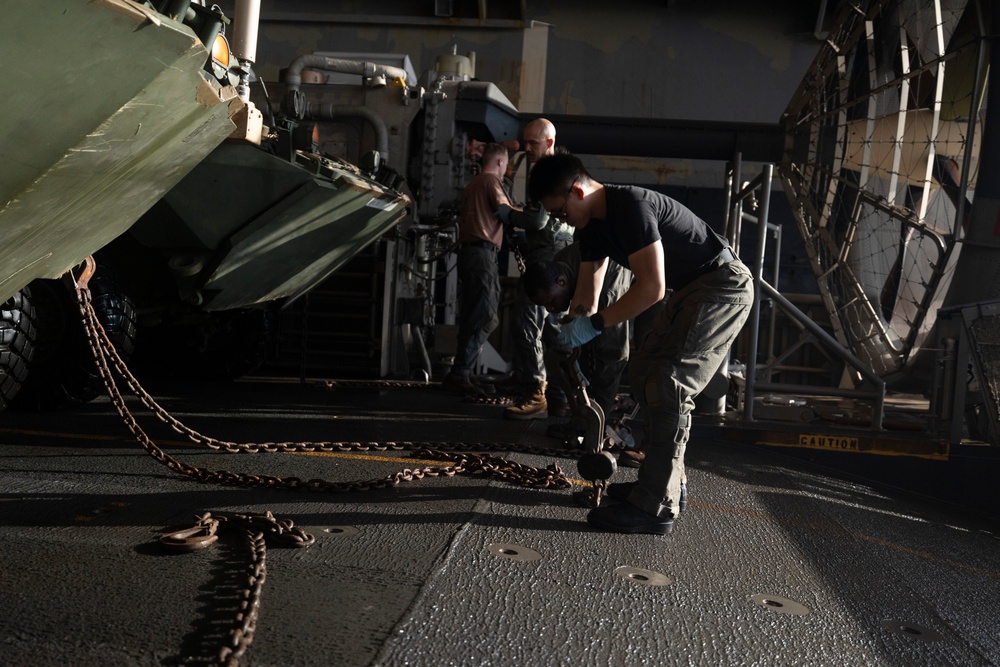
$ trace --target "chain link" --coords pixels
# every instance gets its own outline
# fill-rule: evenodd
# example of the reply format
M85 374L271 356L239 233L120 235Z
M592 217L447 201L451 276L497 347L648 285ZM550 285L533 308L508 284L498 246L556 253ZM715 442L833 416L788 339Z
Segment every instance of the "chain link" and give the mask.
M526 270L526 263L519 243L511 241L510 246L512 250L519 273L522 277Z
M290 547L305 547L315 543L315 538L297 526L290 520L277 520L271 512L237 514L230 516L205 514L199 518L192 528L165 535L160 540L165 548L175 551L189 552L205 548L216 541L218 530L229 523L242 528L249 555L246 570L246 583L241 595L240 607L226 644L221 647L217 656L217 664L229 667L235 667L252 643L258 618L263 587L266 576L266 553L267 543Z
M144 390L120 357L98 321L89 300L89 290L77 289L81 313L84 319L89 343L112 404L138 442L150 455L173 471L207 482L214 481L229 484L345 492L385 487L431 475L452 475L462 471L449 467L407 470L379 479L348 483L317 480L304 481L295 477L284 478L265 475L251 475L223 470L213 471L180 462L163 451L149 438L126 405L112 374L109 362L131 390L154 416L173 430L196 444L231 453L347 452L440 450L490 452L500 451L515 452L558 458L577 458L579 451L571 449L555 449L498 442L402 441L341 441L238 443L206 436L185 425L171 415Z
M517 401L518 397L512 394L492 395L480 394L476 393L465 397L465 402L486 405L503 406L512 405Z
M543 468L512 462L484 451L514 451L551 457L576 458L580 452L491 442L472 443L405 441L375 442L371 441L234 443L205 436L183 424L172 416L147 393L128 369L101 325L92 306L90 293L84 277L75 283L77 299L89 345L113 406L140 445L155 459L173 471L201 481L252 487L299 489L321 492L355 492L394 486L405 481L460 474L481 474L487 478L536 489L567 489L571 483L555 462ZM415 456L449 464L404 470L380 478L349 482L249 474L202 468L177 460L162 450L143 430L127 406L112 372L112 367L145 407L177 433L200 445L231 453L284 452L342 452L408 450ZM225 523L238 523L243 527L250 555L241 607L227 644L220 649L217 664L235 667L252 642L260 606L262 588L266 575L266 541L297 547L310 546L316 539L293 525L290 520L278 520L268 511L264 514L240 514L229 517L203 515L193 528L163 536L160 541L168 548L180 551L191 551L207 547L216 541L218 528Z

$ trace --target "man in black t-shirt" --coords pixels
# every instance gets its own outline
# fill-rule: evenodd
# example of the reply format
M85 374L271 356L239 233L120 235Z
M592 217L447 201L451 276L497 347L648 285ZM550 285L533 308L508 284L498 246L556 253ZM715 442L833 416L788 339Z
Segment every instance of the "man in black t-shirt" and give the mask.
M560 329L560 343L575 348L600 335L603 330L637 316L673 290L650 332L630 360L630 387L641 407L645 427L644 458L635 484L609 484L608 498L625 501L592 509L587 521L596 528L625 533L669 534L679 509L685 451L695 399L718 370L748 316L753 300L752 276L724 239L685 206L663 194L632 186L604 185L592 179L577 156L559 154L538 160L529 179L529 196L575 228L581 250L580 274L569 312L575 317ZM634 282L620 299L598 311L598 296L610 258L633 272Z

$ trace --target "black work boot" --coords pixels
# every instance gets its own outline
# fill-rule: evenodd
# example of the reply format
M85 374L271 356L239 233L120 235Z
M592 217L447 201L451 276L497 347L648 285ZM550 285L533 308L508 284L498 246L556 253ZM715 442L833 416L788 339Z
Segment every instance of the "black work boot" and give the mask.
M594 527L606 531L631 534L642 533L658 535L666 535L670 533L673 527L673 519L653 515L627 502L608 505L603 505L592 510L588 514L587 519L589 524Z
M571 406L564 398L556 398L552 396L547 396L547 411L549 416L562 418L570 416L571 412Z
M605 494L609 499L622 502L626 501L637 483L635 482L619 482L609 484L606 489ZM678 506L678 514L684 511L687 505L688 493L686 482L682 482L681 487L680 499Z
M444 378L441 383L442 388L453 393L464 394L468 395L475 392L476 388L468 375L460 375L450 371Z

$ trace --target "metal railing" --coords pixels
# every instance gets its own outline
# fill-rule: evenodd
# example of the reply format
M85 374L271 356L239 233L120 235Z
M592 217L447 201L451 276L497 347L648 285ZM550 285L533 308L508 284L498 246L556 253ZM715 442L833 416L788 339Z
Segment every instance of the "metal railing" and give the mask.
M789 394L844 397L866 399L872 401L871 428L880 431L883 427L885 395L885 382L863 362L763 279L765 253L769 234L774 226L768 223L771 185L774 175L774 165L766 164L759 175L741 188L739 175L740 161L738 155L735 160L731 187L728 194L728 212L726 234L731 242L738 241L741 221L746 220L758 225L758 234L754 256L749 263L754 277L754 299L747 327L749 352L746 367L743 408L745 421L754 421L754 402L758 393L765 391ZM759 381L757 358L760 334L761 300L765 296L856 372L872 388L850 389ZM742 203L760 190L758 214L756 218L742 213ZM774 328L772 316L768 346L773 346ZM775 277L778 264L775 259Z

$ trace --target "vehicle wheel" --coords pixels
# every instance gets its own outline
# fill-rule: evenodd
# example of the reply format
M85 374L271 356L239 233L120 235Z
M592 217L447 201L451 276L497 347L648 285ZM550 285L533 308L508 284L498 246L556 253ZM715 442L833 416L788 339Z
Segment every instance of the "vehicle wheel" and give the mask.
M25 379L34 353L36 332L35 311L31 299L30 287L25 287L0 306L0 412L5 410L10 401L17 395Z
M66 408L93 400L105 391L89 345L74 294L59 280L38 280L32 283L38 329L34 356L20 391L11 403L11 407L23 410L52 410ZM94 276L90 279L91 301L98 319L123 359L128 360L134 348L136 332L136 316L133 302L124 292L115 273L110 266L99 262Z

